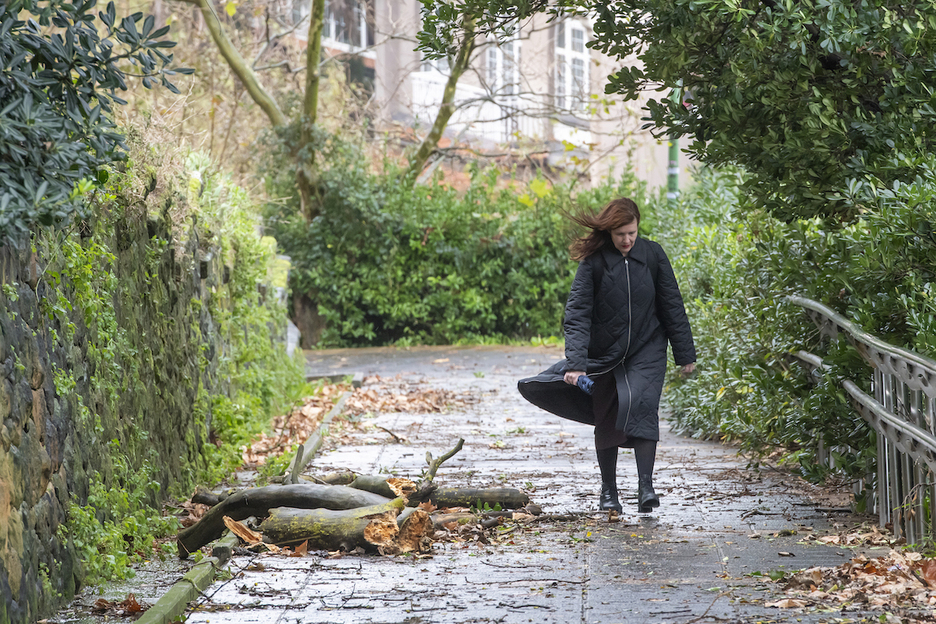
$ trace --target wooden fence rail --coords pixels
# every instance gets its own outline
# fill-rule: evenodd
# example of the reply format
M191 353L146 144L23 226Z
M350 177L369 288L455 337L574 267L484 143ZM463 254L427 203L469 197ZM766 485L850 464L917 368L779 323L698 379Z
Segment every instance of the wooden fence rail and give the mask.
M804 309L823 334L835 339L845 336L871 368L873 397L865 393L852 380L842 380L842 385L849 395L856 410L877 431L877 464L876 479L868 479L865 486L872 485L871 510L877 512L882 526L892 522L896 537L904 537L910 545L933 541L936 534L936 362L911 351L891 345L868 333L821 303L798 296L789 296L788 301ZM801 351L797 357L814 368L823 366L821 358Z

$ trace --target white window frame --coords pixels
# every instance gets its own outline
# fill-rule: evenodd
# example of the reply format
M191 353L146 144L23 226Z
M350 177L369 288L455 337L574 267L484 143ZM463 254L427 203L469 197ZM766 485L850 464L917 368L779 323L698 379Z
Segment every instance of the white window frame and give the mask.
M590 96L590 51L587 45L589 31L581 21L576 19L567 19L556 23L554 62L555 66L554 81L554 101L557 108L572 112L578 112L588 108Z
M488 88L496 100L502 101L515 99L519 95L521 83L520 67L522 50L521 40L518 36L514 37L498 45L492 41L485 55L485 76Z
M349 41L342 41L338 40L339 25L336 15L330 11L329 2L325 1L325 18L323 26L322 39L323 46L344 52L354 52L367 48L369 30L370 26L367 22L367 7L366 0L358 0L352 13L358 18L358 41Z

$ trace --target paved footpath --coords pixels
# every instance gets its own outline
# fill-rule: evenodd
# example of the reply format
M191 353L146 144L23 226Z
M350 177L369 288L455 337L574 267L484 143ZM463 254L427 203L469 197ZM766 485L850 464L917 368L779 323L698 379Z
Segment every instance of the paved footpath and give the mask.
M839 565L854 555L853 551L801 542L804 532L827 532L863 520L837 510L823 510L805 498L795 479L774 472L752 473L733 448L665 433L658 452L655 482L663 504L654 515L636 514L634 456L625 450L618 464L625 509L618 524L597 512L598 478L590 428L556 418L527 404L516 391L516 380L542 370L562 355L556 349L487 347L345 350L308 352L309 372L379 374L387 384L405 388L444 388L477 400L466 407L435 414L387 413L365 418L360 430L342 433L341 444L320 453L308 470L315 475L340 469L414 477L425 467L425 451L440 455L463 436L465 448L442 467L436 481L445 486L507 486L525 489L547 514L576 514L576 520L514 527L491 543L437 543L429 558L363 556L233 557L233 578L213 584L187 618L188 624L215 622L326 623L381 623L554 622L558 623L833 622L875 620L880 613L806 613L763 606L779 598L778 587L755 573Z

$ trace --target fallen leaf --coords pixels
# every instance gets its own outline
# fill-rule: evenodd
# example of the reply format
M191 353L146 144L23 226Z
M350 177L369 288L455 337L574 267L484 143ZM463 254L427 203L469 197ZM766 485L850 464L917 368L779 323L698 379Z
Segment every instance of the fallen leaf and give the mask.
M250 529L241 523L232 519L228 516L223 516L223 522L227 528L250 546L257 544L262 543L262 535Z
M919 568L920 573L922 577L930 587L936 589L936 560L932 559L927 559L922 562Z
M308 541L305 541L295 547L292 552L289 553L289 556L294 557L301 557L305 556L308 552Z
M778 601L769 603L765 603L765 607L786 608L799 608L804 607L808 604L804 601L795 599L786 598Z
M793 553L784 551L780 551L779 553L778 551L778 555L784 557L792 557L796 556Z

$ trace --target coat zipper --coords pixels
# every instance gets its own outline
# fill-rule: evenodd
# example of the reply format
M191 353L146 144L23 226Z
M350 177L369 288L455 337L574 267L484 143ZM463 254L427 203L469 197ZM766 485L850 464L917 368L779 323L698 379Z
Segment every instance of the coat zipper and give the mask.
M625 359L629 350L631 339L632 318L631 287L631 283L629 271L629 262L625 257L625 269L627 279L628 299L628 334L627 343L625 351ZM628 407L624 425L621 430L625 431L628 425L632 404L632 394L630 385L625 370L624 377L628 392Z

